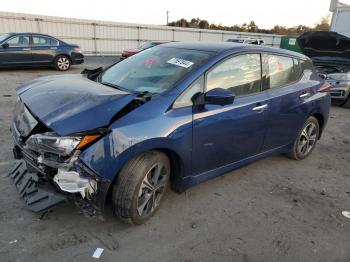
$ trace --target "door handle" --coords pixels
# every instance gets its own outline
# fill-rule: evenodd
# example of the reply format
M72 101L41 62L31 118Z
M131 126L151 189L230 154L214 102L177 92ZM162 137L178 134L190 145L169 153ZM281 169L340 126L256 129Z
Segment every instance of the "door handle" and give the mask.
M298 97L302 99L309 97L308 96L311 94L307 92L302 94Z
M252 110L254 111L258 111L263 110L269 107L268 106L267 104L262 104L264 105L259 105L253 108Z
M30 51L32 49L28 48L24 48L21 50L26 51Z

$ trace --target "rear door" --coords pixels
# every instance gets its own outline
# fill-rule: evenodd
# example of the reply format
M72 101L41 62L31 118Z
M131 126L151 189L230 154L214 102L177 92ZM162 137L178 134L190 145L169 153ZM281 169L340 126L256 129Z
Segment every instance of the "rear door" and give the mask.
M266 92L269 98L269 105L268 128L264 144L263 151L265 151L283 146L293 142L299 130L306 119L308 114L308 100L312 92L310 85L310 81L304 76L301 63L301 60L286 56L271 54L263 54L263 67L267 72L266 84L269 89Z
M53 61L56 55L59 43L56 39L50 37L37 35L32 35L32 42L31 40L32 48L32 54L33 60L35 63L46 64L51 64Z
M18 35L11 37L8 41L4 42L8 44L8 48L1 48L0 51L0 64L4 66L28 65L32 63L31 51L30 44L29 36L25 35Z
M207 73L205 79L205 89L206 91L216 88L223 88L231 91L237 95L233 104L224 106L214 105L206 105L202 107L194 107L193 116L193 146L192 165L194 174L199 174L249 157L258 154L261 150L266 129L266 125L267 97L266 93L262 92L261 79L261 65L260 54L241 54L229 58L218 64Z

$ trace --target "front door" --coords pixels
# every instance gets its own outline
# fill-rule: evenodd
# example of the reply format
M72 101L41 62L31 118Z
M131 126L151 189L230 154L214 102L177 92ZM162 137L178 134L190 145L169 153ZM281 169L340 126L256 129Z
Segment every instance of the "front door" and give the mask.
M11 38L6 42L9 45L5 48L0 48L0 64L4 66L28 65L32 63L31 49L29 41L29 36L24 36L18 35L20 36L15 36Z
M268 110L268 98L266 93L262 92L261 69L261 58L260 54L241 54L227 59L222 62L207 72L205 81L206 91L216 88L223 88L228 89L233 92L236 96L235 100L232 105L223 106L213 105L206 105L203 107L194 107L193 118L193 153L192 162L194 175L202 173L242 160L260 153L263 144L266 128L266 114Z

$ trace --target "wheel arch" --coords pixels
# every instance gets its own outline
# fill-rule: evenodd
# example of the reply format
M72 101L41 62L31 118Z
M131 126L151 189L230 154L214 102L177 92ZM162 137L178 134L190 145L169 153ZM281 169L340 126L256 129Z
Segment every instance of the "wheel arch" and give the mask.
M325 125L325 121L324 116L320 113L314 113L312 116L316 118L319 124L320 130L319 139L320 139L323 132L324 127Z
M70 55L66 53L57 53L54 57L52 63L55 64L56 60L59 56L66 56L70 61L72 65L72 59Z
M158 151L164 153L168 158L170 162L171 171L170 178L170 185L172 190L179 193L183 191L181 181L182 183L182 179L181 175L185 169L183 160L180 156L180 154L173 149L166 147L155 147L153 148L148 148L142 151L139 151L131 155L122 162L116 173L114 177L109 184L105 199L104 200L104 204L111 199L112 189L113 191L113 186L117 179L118 175L122 168L127 162L136 157L146 152L153 151Z

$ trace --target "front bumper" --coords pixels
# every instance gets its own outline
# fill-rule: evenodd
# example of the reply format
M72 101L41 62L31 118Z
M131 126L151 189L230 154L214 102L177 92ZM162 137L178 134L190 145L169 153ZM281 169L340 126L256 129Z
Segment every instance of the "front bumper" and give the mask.
M333 81L327 80L328 83L332 85L330 92L331 98L335 100L345 100L349 97L350 91L350 81Z
M16 162L15 166L13 168L10 172L9 175L13 180L16 187L20 195L24 200L30 210L34 212L42 212L47 210L54 206L58 205L66 200L65 196L55 191L53 187L40 183L40 179L36 173L28 171L26 162L23 160L21 160Z
M11 129L14 142L13 154L15 159L17 160L15 166L8 176L12 177L21 197L24 198L25 202L30 210L36 212L41 212L51 208L67 200L76 200L76 202L84 202L84 207L89 206L96 210L101 211L104 209L105 199L107 195L110 183L110 180L105 180L97 176L94 172L89 169L78 159L74 160L74 170L65 170L65 166L56 168L51 165L46 164L40 161L41 156L34 152L25 148L25 144L13 121ZM94 185L92 194L87 194L89 192L83 188L82 182L87 186ZM70 179L69 174L72 173L81 174L81 179L76 176ZM80 187L74 189L74 182ZM62 169L64 174L61 173Z

